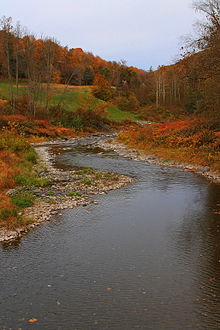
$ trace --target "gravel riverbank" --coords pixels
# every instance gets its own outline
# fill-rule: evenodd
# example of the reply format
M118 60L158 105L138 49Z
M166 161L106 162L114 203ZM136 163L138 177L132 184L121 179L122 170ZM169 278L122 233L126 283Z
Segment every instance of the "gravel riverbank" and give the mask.
M220 183L220 177L219 173L215 172L212 172L209 167L205 166L200 166L192 165L185 163L179 163L177 162L164 160L154 155L148 155L143 151L131 148L122 143L120 143L114 140L112 141L104 140L106 141L100 141L96 143L97 146L105 150L112 150L118 153L120 156L125 157L136 160L145 161L151 164L169 167L173 167L196 173L205 177L211 181L215 182L216 183Z
M39 157L39 161L35 169L41 178L49 179L49 185L45 187L38 187L29 189L36 197L36 201L33 206L25 209L21 212L21 216L29 219L29 223L25 226L11 230L0 230L0 242L10 242L20 238L23 235L43 222L51 220L52 217L61 214L62 210L69 209L79 206L86 206L92 203L98 203L94 198L95 195L108 193L106 191L118 189L135 181L133 178L119 174L85 168L81 168L72 170L67 170L57 169L54 165L54 156L50 149L55 144L62 146L62 150L65 150L66 144L71 145L72 142L74 147L81 138L65 141L54 141L50 143L46 143L39 145L35 144L35 149ZM9 194L13 194L13 191L9 192Z
M211 171L209 167L203 167L170 161L166 161L153 155L147 155L142 151L130 148L125 145L114 140L107 140L108 136L100 135L97 134L93 137L85 138L75 138L68 140L52 141L39 144L35 144L35 149L39 157L39 161L35 169L39 176L50 180L50 184L45 187L32 188L31 191L36 197L36 201L34 205L21 212L22 216L30 219L29 224L23 227L17 228L13 230L0 230L0 242L7 243L18 239L23 235L43 222L51 220L55 216L61 214L63 209L70 209L79 206L86 206L92 203L98 203L93 197L98 194L104 194L110 190L118 189L135 181L135 179L130 177L118 174L95 170L88 168L84 168L65 170L58 169L54 165L54 159L55 155L51 152L51 147L55 145L59 145L63 151L75 146L83 139L88 139L88 143L93 142L92 145L107 151L112 150L118 153L120 156L136 160L145 161L149 163L162 166L178 168L199 174L216 183L220 183L220 175ZM109 136L111 138L116 136Z

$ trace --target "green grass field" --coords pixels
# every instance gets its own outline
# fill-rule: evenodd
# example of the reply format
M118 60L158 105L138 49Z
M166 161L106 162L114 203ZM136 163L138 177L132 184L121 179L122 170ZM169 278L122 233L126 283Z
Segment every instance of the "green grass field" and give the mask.
M81 108L88 110L93 110L105 102L94 97L91 92L92 87L88 86L69 86L67 89L65 85L57 84L52 84L50 90L50 104L53 106L60 105L64 109L68 111L76 111ZM106 107L107 115L107 119L114 121L122 121L126 119L129 119L133 121L138 120L138 115L133 113L120 110L117 106L111 104ZM9 84L4 82L0 82L0 99L8 99L10 94L9 88ZM25 95L25 83L23 84L19 84L18 92L19 96ZM43 106L44 93L46 91L42 90L39 96L39 103ZM17 88L13 87L15 93Z
M114 121L122 121L126 119L128 119L134 121L138 120L139 119L137 114L120 110L117 106L111 105L107 108L108 115L107 119Z
M60 91L56 91L52 93L54 94L51 98L51 103L52 105L56 105L60 104L63 108L69 111L75 111L81 107L84 108L86 107L92 110L102 102L93 96L87 91L73 91L70 90L60 93Z

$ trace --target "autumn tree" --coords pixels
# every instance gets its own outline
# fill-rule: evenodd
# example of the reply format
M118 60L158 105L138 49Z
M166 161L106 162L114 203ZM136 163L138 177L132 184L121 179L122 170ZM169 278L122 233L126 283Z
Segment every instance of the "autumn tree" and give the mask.
M213 112L219 115L220 99L220 29L220 0L201 0L199 1L195 1L193 2L195 10L200 12L204 14L205 18L203 22L198 25L199 33L198 38L193 42L197 47L203 51L200 57L200 61L198 64L198 70L200 74L199 79L199 89L201 96L200 95L199 105L200 109L209 113Z
M50 83L60 83L64 84L64 93L69 85L96 85L94 88L94 94L98 97L104 100L108 100L115 96L121 96L129 100L130 108L135 109L146 102L143 100L148 98L147 94L148 84L146 84L146 77L148 73L133 67L128 67L125 61L115 62L108 62L89 52L84 52L81 48L69 49L60 45L57 41L52 38L44 38L38 39L22 27L19 22L14 28L11 18L3 17L0 22L0 76L9 82L9 97L13 110L27 112L30 116L35 116L40 113L49 113L51 94ZM21 90L19 86L21 82L25 82L22 91L25 89L24 97L21 97Z
M197 23L197 35L187 43L186 51L182 59L174 65L160 67L153 73L155 80L155 95L157 107L162 106L175 106L183 108L187 113L207 113L209 116L219 112L220 102L220 16L220 0L200 0L192 2L195 10L203 14L203 22Z
M112 89L110 84L106 78L102 75L101 74L97 74L95 77L94 82L95 86L93 90L93 94L98 98L103 100L106 101L110 100L112 96Z

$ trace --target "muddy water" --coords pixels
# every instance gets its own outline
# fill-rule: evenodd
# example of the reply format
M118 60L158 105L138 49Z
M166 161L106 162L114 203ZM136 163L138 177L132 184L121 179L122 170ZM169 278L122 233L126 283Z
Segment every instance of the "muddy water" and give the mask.
M11 247L3 247L0 251L0 329L145 329L220 329L220 216L213 213L219 203L220 187L211 183L196 175L179 170L159 167L119 157L113 152L105 152L87 143L63 151L58 145L51 149L56 155L56 167L69 168L73 166L83 166L113 171L134 176L137 180L134 184L99 197L99 204L65 211L53 221L42 225ZM38 319L33 323L28 323L29 319Z

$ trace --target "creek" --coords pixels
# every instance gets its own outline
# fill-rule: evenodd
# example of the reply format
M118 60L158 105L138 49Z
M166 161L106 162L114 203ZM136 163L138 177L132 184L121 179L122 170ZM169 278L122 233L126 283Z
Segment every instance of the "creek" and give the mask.
M54 166L63 169L78 166L88 167L125 174L136 178L135 183L99 196L98 203L63 211L54 220L45 223L31 232L20 241L10 246L3 246L0 250L0 329L63 329L67 330L80 329L150 329L154 330L167 329L220 329L220 222L219 215L213 212L219 203L220 187L197 175L173 168L167 168L125 158L112 151L105 151L98 148L89 139L84 143L77 145L70 145L62 151L61 146L51 146L50 150L55 156ZM32 319L38 319L31 324L27 321Z

